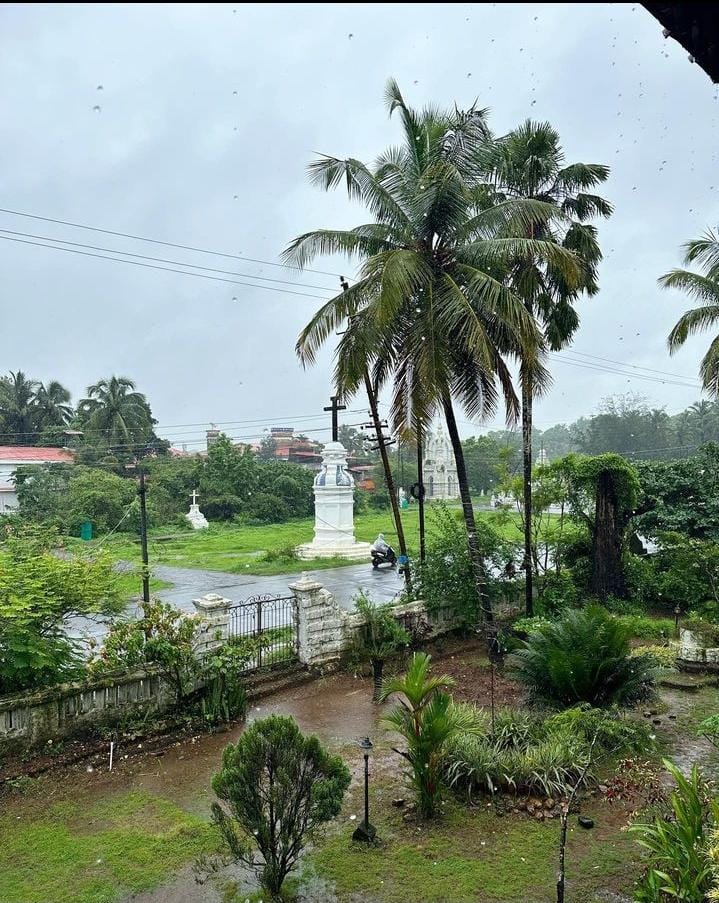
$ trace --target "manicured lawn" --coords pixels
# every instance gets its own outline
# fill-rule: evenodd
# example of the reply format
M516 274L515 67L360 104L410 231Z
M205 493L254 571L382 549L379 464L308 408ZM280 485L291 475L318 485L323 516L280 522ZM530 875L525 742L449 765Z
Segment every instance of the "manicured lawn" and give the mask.
M478 808L468 808L454 802L448 803L443 819L431 824L403 823L401 810L390 810L387 799L374 819L382 843L372 848L350 841L353 822L342 822L312 855L305 874L313 872L336 888L340 902L362 899L380 903L469 903L475 901L498 903L546 903L554 898L558 859L559 821L539 822L525 816L507 815L500 819L480 799ZM597 817L597 828L590 832L581 830L572 818L568 846L568 898L576 903L587 903L598 890L620 890L630 888L637 871L639 848L631 836L609 822L608 806L596 804L597 813L589 806L587 812Z
M150 564L165 564L180 567L211 569L233 573L274 574L305 570L308 565L283 553L312 538L314 521L309 518L276 524L256 526L230 524L213 524L208 530L193 532L178 532L173 528L153 530L150 535ZM72 538L67 541L69 548L76 550L97 547L107 548L116 559L136 562L140 561L140 546L135 537L127 534L116 534L106 541L101 537L88 544ZM390 511L360 513L355 519L355 534L358 540L372 542L381 531L390 543L397 547L397 539ZM492 512L478 512L478 516L492 522L506 539L518 542L521 537L518 519L514 514L499 515ZM417 554L419 542L418 509L414 507L404 511L402 515L410 554ZM312 570L324 567L335 567L349 562L336 560L312 561ZM430 507L427 530L431 533L432 519Z
M142 792L129 792L106 797L94 802L64 801L36 809L32 802L13 806L11 815L0 818L0 899L5 903L113 903L132 893L156 887L194 857L217 848L217 838L211 825L184 811L168 801Z

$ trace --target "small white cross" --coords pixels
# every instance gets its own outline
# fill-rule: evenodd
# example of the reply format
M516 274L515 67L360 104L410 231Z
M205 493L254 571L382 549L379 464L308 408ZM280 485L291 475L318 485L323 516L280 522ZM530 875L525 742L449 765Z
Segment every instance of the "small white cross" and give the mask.
M198 504L196 500L198 496L197 490L193 490L192 495L192 503L193 505Z

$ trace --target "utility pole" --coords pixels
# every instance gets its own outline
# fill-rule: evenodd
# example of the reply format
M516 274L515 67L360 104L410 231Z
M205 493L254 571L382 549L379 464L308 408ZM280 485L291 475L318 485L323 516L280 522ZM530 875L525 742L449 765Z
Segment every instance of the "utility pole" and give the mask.
M143 600L145 604L149 604L150 600L149 573L149 567L147 531L146 492L145 473L141 463L138 462L139 472L139 481L138 492L140 503L140 531L142 558L142 572Z
M407 591L411 593L412 587L407 548L396 489L387 452L387 446L393 444L396 440L390 439L385 436L384 430L387 426L387 422L381 420L378 412L376 396L369 374L365 371L365 385L370 405L369 413L372 419L371 423L362 425L366 428L374 430L374 436L368 437L377 443L372 450L379 450L384 472L397 533L400 552L405 562L403 570Z
M365 367L363 376L370 410L368 412L372 419L372 423L367 426L375 431L376 450L379 450L380 454L397 534L400 553L407 562L404 567L405 582L409 595L413 591L406 543L397 494L392 474L386 446L388 442L383 431L383 425L378 412L377 392L373 386L368 367ZM341 289L345 292L349 290L349 282L341 275L340 280Z

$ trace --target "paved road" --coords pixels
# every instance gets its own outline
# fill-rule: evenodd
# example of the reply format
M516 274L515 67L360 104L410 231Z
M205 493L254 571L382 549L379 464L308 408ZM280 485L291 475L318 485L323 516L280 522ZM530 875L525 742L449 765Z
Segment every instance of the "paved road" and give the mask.
M157 566L152 571L156 577L174 585L155 593L158 597L184 611L196 613L192 600L212 591L238 603L256 594L286 596L291 594L288 585L301 577L299 573L270 576L237 575L218 571ZM313 571L308 561L309 572L332 593L343 608L353 610L353 597L362 590L377 603L392 600L404 587L404 582L395 569L380 568L374 571L369 563ZM107 619L102 617L74 619L66 626L70 634L100 641L107 631ZM131 604L126 611L130 614L138 608Z
M238 575L222 572L161 566L157 566L152 570L157 578L172 583L174 587L158 591L158 596L183 610L194 611L192 600L210 592L216 592L238 603L255 594L289 595L288 585L301 577L299 573L270 576ZM310 561L307 570L332 593L343 608L352 609L354 596L362 590L377 602L389 601L404 588L404 580L398 576L396 570L384 568L373 570L370 564L363 564L312 571Z

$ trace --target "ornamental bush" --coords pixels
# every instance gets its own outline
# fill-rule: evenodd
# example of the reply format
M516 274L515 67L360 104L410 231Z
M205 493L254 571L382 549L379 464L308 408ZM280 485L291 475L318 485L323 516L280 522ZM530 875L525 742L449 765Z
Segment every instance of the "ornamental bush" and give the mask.
M292 717L274 715L255 722L246 729L236 744L229 744L223 752L222 767L212 780L213 789L224 805L212 804L213 817L233 858L255 870L263 886L274 899L278 896L285 878L295 867L304 847L316 834L321 825L335 817L339 813L344 795L350 783L350 772L340 758L329 753L315 736L302 735Z
M652 692L654 677L654 661L648 656L631 657L631 629L601 607L594 605L581 610L570 611L560 620L539 627L510 658L509 667L514 676L526 685L533 695L551 703L567 706L585 702L594 706L629 705L649 696Z

